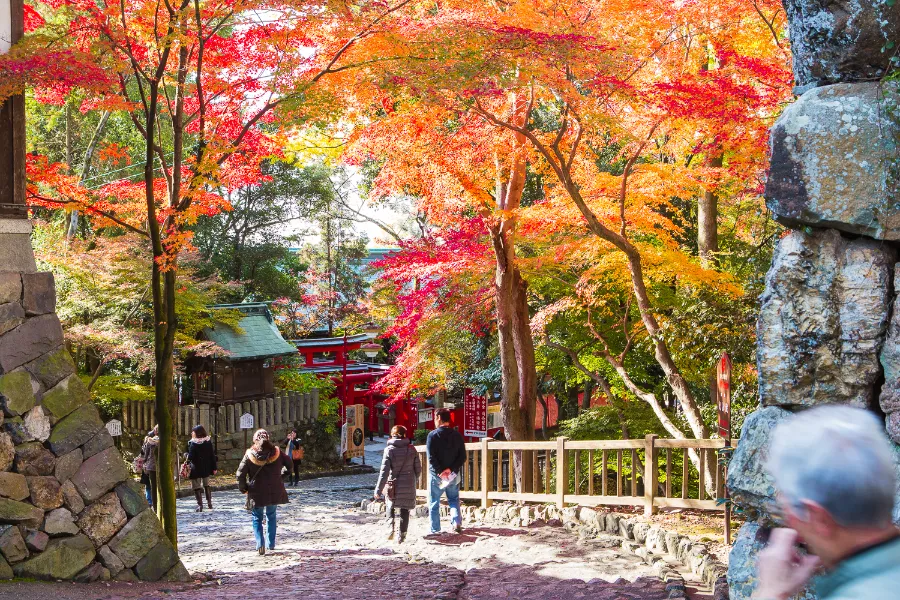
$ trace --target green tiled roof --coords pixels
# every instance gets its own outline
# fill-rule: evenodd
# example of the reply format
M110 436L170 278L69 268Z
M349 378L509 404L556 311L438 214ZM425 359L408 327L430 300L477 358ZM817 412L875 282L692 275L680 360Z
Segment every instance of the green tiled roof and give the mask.
M297 354L298 349L284 340L271 319L271 315L267 307L263 304L252 304L242 305L238 304L220 307L240 310L247 315L239 323L242 334L224 324L204 330L205 337L227 351L231 360L243 360Z

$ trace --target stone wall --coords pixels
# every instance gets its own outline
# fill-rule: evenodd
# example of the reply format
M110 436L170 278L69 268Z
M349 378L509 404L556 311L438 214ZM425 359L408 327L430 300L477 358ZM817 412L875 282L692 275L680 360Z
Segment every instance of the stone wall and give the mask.
M765 193L767 204L777 219L793 229L780 240L766 282L758 325L757 360L761 408L747 417L729 469L728 486L735 504L741 507L750 521L740 530L731 553L728 576L732 600L750 599L756 583L756 556L766 542L770 528L778 523L772 511L775 489L765 467L772 429L794 412L825 403L847 404L886 414L886 430L895 443L900 443L900 310L894 309L900 295L898 248L900 221L897 95L896 85L872 82L887 73L890 53L880 52L887 38L895 41L900 33L900 2L891 6L880 0L828 4L813 0L786 0L798 100L785 110L770 133L771 167ZM815 598L808 589L802 598Z
M75 365L63 345L63 332L55 311L55 286L51 273L0 271L0 470L0 579L19 577L89 581L101 579L132 580L184 580L189 577L172 544L168 541L154 512L149 509L140 485L131 480L128 468L103 424L86 388L75 373Z

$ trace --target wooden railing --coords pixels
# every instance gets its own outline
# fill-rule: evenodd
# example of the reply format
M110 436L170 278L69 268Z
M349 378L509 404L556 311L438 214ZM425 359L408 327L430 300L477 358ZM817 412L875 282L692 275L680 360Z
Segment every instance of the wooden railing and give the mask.
M312 393L304 393L284 391L277 392L274 397L220 406L205 404L190 406L179 406L175 416L176 435L187 436L195 425L202 424L208 432L220 435L240 432L240 416L247 412L254 416L254 428L269 428L284 424L302 423L315 420L319 413L319 404L318 391L314 389ZM124 404L122 419L124 430L132 432L147 432L155 423L153 402L128 401Z
M460 498L480 501L485 509L495 500L554 503L561 507L570 504L586 506L615 505L643 506L647 515L662 507L685 508L715 511L725 510L717 500L723 496L725 472L717 459L717 451L726 446L722 439L660 439L650 434L645 439L572 441L562 437L547 442L499 442L486 438L477 443L466 443L467 459L461 471ZM428 496L428 469L425 446L416 446L423 468L417 487L417 495ZM525 492L516 490L515 454L523 464ZM698 471L687 455L693 450L708 469Z

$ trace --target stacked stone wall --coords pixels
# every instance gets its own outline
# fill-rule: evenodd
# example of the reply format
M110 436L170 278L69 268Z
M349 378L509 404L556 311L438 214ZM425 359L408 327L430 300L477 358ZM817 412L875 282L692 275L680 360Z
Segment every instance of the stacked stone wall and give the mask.
M130 472L75 369L75 365L63 344L63 330L55 312L55 287L52 273L0 272L0 489L0 579L19 577L89 581L102 579L158 581L188 579L188 574L153 511L149 509L140 485L131 479Z
M768 206L777 219L792 229L779 241L766 281L758 324L758 365L760 409L747 417L729 470L728 485L733 500L748 517L732 548L728 577L732 600L750 599L756 584L756 557L767 541L770 528L777 524L773 483L765 468L772 429L799 410L827 403L847 404L885 414L887 434L900 445L900 246L900 210L898 96L896 84L876 81L888 73L891 53L880 50L888 40L900 40L900 3L867 0L851 3L824 3L817 0L784 0L789 23L797 99L779 118L770 135L771 167L765 193ZM800 597L815 598L809 589Z

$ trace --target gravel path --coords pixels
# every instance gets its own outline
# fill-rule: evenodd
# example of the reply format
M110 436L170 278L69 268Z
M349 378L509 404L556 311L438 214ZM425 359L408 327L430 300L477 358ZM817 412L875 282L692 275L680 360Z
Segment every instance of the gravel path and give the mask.
M386 542L387 526L382 519L360 512L354 505L371 494L376 475L367 474L305 481L289 489L291 504L280 507L276 551L263 557L256 554L249 517L243 508L244 497L237 492L221 492L214 495L214 510L195 514L193 498L178 501L181 557L189 571L206 573L212 578L197 589L197 584L0 584L0 598L72 600L126 598L156 598L193 599L207 597L222 600L258 598L320 600L335 598L367 600L374 597L389 597L404 600L448 599L471 600L514 598L522 600L632 599L651 600L666 598L665 587L638 558L619 554L615 538L584 541L557 527L481 527L465 530L462 535L427 536L427 519L412 518L408 542L402 545Z

